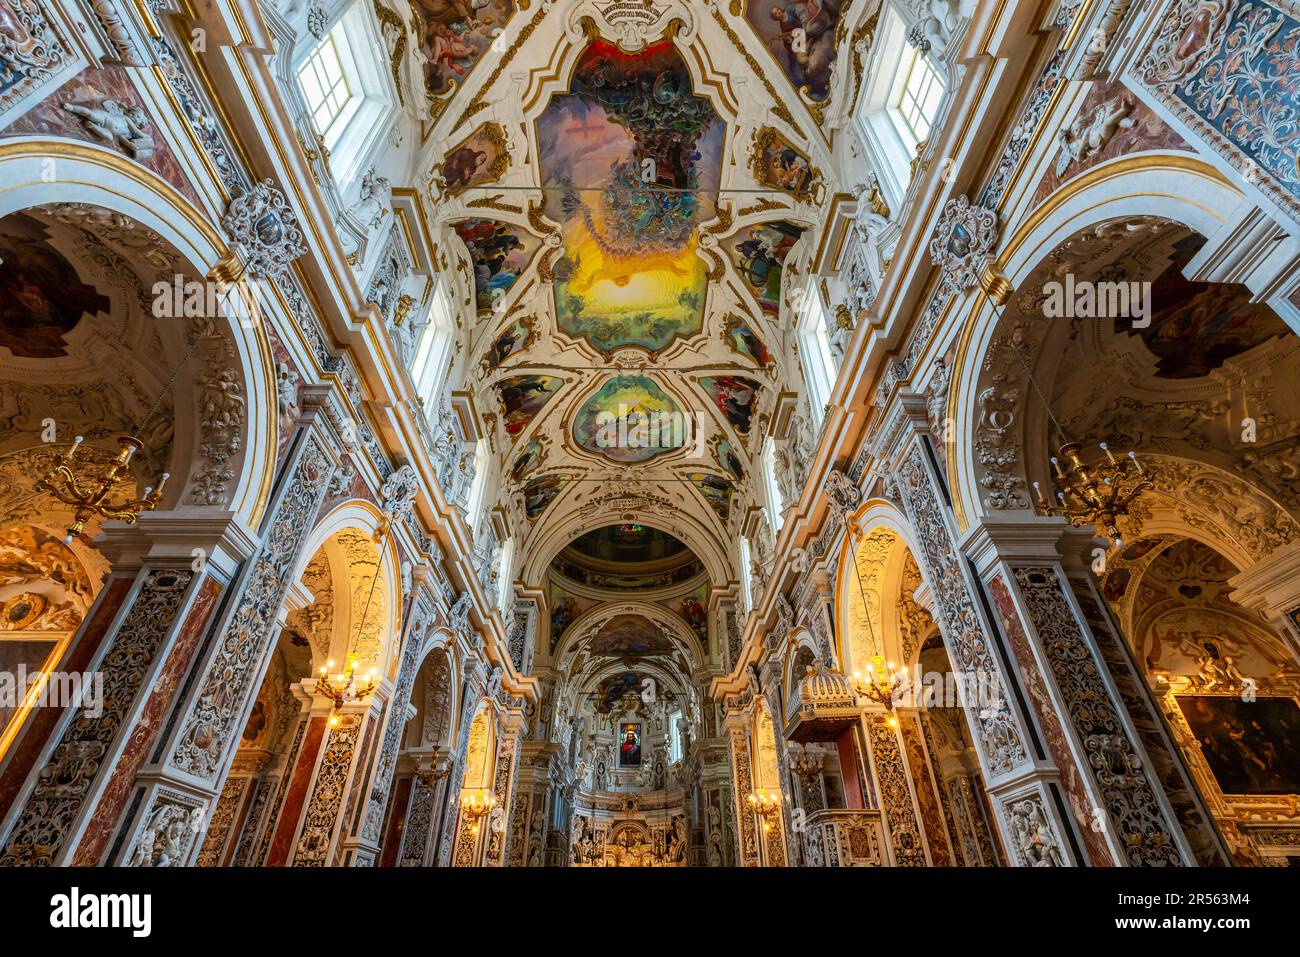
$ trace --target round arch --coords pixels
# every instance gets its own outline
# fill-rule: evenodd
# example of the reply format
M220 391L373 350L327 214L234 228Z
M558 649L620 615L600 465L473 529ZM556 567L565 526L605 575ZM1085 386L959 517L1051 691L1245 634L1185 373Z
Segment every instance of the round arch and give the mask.
M855 656L850 624L854 617L853 609L862 603L861 591L868 583L859 581L860 552L867 547L879 553L872 569L872 589L879 594L876 611L871 620L879 653L886 657L896 653L901 658L896 604L898 587L907 555L916 555L916 549L911 530L906 518L892 502L878 498L865 501L852 516L841 539L836 575L836 657L841 670L846 674L862 669L867 662L858 660L862 655L862 647Z
M571 505L569 511L553 517L529 535L527 549L529 555L517 576L528 585L535 586L542 581L551 562L571 541L585 533L609 524L614 520L609 514L593 518L590 510L580 505ZM673 535L687 545L705 567L712 585L722 585L730 580L730 563L719 545L715 534L701 521L680 508L672 508L671 519L643 508L619 512L618 521L630 521ZM674 523L681 523L681 528L673 528Z
M206 216L160 176L116 154L86 143L57 140L25 139L0 144L0 184L0 217L48 204L83 204L119 214L150 228L169 243L200 279L209 275L218 264L230 259L232 253ZM278 411L274 402L245 402L246 423L239 466L226 507L240 515L250 527L257 527L269 502L278 448ZM228 322L225 328L234 350L234 360L242 377L246 397L276 395L275 365L269 341L261 323ZM57 179L47 180L50 166L58 171Z
M1063 186L1044 201L1005 244L996 266L1014 289L1019 289L1056 248L1082 231L1103 224L1140 218L1174 221L1206 237L1214 235L1245 197L1211 164L1183 153L1150 153L1116 159L1091 169ZM948 414L959 440L948 445L948 467L957 522L961 531L993 512L980 493L981 468L975 443L980 416L981 375L999 331L1002 310L980 295L958 338L949 387Z
M341 534L348 532L361 532L373 543L384 526L384 514L368 500L355 499L340 504L319 520L308 536L290 580L297 581L304 575L307 566L322 548L326 547ZM378 564L378 585L386 597L381 633L383 637L378 656L382 672L395 681L398 666L401 624L401 609L403 601L400 567L400 554L393 536L387 534L375 547Z
M669 632L688 652L694 666L700 666L707 661L707 656L697 637L685 620L669 609L650 601L629 599L613 601L598 605L586 611L568 625L561 640L552 656L552 661L558 664L579 650L576 646L583 644L595 636L601 626L613 618L622 615L636 615L644 617Z

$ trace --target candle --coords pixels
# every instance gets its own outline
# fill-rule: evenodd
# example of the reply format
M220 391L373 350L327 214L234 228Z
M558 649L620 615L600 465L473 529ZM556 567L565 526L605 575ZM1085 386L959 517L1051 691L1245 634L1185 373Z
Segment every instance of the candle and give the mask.
M1128 456L1132 461L1140 474L1144 471L1142 466L1138 460L1135 451L1129 450Z
M1064 478L1064 472L1057 457L1053 456L1051 462L1055 469L1059 477Z
M1098 445L1106 454L1109 461L1112 465L1116 464L1116 459L1109 449L1107 442L1103 442Z

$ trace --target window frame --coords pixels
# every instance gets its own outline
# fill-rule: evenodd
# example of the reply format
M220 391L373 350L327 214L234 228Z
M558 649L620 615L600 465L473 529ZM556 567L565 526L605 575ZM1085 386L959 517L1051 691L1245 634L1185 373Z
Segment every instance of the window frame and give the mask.
M330 168L337 183L349 183L356 179L364 161L375 149L397 107L397 99L392 77L382 68L388 62L372 9L358 0L347 7L320 41L308 47L296 58L293 75L313 124L330 156ZM309 63L326 44L332 44L338 58L341 73L355 94L345 107L346 115L334 118L325 130L319 129L302 76Z
M812 417L815 425L820 426L838 375L838 369L831 350L828 325L829 315L814 276L809 281L798 312L797 329L800 347L800 362L809 396Z
M873 48L876 52L871 75L854 107L853 120L856 130L868 153L879 164L878 178L891 206L901 202L910 184L911 168L919 142L894 104L900 85L900 74L905 65L910 68L920 57L933 72L938 84L938 94L929 132L933 133L934 123L939 117L948 92L946 78L929 54L917 50L908 43L906 14L888 0L884 4L880 22Z
M785 506L776 477L776 439L769 435L765 438L761 455L763 480L768 504L768 515L774 538L783 526Z
M436 414L438 394L446 379L455 340L455 325L448 283L435 280L424 326L409 369L416 395L422 399L428 416Z

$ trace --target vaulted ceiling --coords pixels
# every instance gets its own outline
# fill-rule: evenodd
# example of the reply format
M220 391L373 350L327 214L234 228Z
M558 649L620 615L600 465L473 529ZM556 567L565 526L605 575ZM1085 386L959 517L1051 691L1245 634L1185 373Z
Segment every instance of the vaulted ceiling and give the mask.
M779 394L796 386L789 308L828 197L829 142L861 82L861 42L877 2L864 0L843 20L838 0L809 0L774 9L771 3L591 2L547 6L535 0L419 0L426 58L426 137L441 268L458 276L461 312L476 315L467 361L509 500L523 513L534 584L553 557L578 534L617 521L646 522L688 543L716 583L736 578L730 559L747 498L745 490ZM854 69L834 69L837 46Z

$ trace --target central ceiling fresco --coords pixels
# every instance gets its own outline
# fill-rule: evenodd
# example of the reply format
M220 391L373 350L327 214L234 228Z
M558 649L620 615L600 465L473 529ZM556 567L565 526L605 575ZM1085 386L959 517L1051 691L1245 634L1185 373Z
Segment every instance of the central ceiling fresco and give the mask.
M707 99L693 95L690 76L674 44L664 41L632 55L601 39L592 42L579 60L567 95L555 97L538 121L537 137L548 216L562 224L563 254L554 266L554 297L558 328L605 351L631 345L658 352L679 336L692 336L701 332L708 277L705 261L696 253L698 224L714 217L725 126Z
M467 349L477 413L502 488L496 506L530 558L525 578L557 573L580 591L551 599L557 608L648 588L668 590L659 601L683 621L694 620L678 605L707 601L707 582L733 574L735 544L764 502L752 489L766 437L801 416L793 307L808 282L814 228L846 194L827 181L830 136L846 130L877 3L857 3L846 18L844 0L798 0L794 3L583 0L547 5L534 0L487 0L464 4L417 0L428 74L430 185L444 271L455 275L457 322L469 332ZM645 522L683 541L699 560L694 568L580 568L565 544L606 524Z

